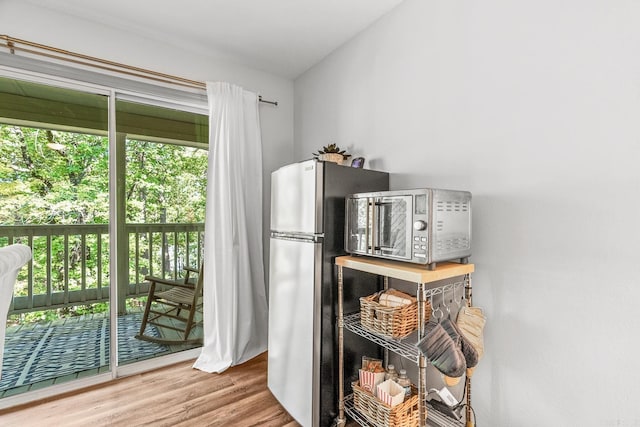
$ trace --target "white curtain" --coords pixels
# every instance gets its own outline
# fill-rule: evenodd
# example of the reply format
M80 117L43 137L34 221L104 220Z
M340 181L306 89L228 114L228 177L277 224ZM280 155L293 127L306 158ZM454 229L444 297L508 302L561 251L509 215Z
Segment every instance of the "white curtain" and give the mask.
M258 109L258 96L237 86L220 82L213 83L207 82L210 120L209 157L204 246L204 347L193 367L208 372L221 372L231 366L244 362L267 350L268 311L264 277L262 233L262 155L260 127Z

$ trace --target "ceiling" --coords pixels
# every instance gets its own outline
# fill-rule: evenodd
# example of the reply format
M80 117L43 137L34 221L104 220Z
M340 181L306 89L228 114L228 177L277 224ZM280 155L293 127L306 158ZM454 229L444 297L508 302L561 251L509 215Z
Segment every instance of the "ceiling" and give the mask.
M156 0L120 0L98 1L76 0L26 0L30 3L77 17L86 21L99 23L124 31L178 45L202 52L212 52L242 64L289 78L294 79L404 0Z

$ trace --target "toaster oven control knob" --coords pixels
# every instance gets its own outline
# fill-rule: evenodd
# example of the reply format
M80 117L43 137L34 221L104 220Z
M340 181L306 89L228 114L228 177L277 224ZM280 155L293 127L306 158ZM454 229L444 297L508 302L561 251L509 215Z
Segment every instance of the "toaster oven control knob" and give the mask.
M418 220L413 223L413 228L418 231L421 231L426 229L427 228L427 224L425 221L421 220Z

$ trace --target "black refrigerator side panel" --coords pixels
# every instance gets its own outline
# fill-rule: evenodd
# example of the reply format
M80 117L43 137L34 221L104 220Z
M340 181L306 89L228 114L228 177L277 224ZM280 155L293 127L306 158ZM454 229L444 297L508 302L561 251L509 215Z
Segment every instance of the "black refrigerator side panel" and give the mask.
M323 190L324 251L322 270L323 281L322 286L321 344L320 383L320 426L331 426L337 415L338 396L337 319L338 310L337 271L334 263L335 257L344 255L345 199L347 195L360 192L380 191L389 190L389 175L383 172L352 168L331 163L323 162L323 177L324 181ZM344 313L351 313L359 310L359 297L369 295L383 288L380 276L344 269ZM363 355L378 357L382 355L380 347L369 341L345 330L344 339L344 356L345 366L353 366L352 372L345 372L345 392L350 392L351 383L358 374L359 361Z

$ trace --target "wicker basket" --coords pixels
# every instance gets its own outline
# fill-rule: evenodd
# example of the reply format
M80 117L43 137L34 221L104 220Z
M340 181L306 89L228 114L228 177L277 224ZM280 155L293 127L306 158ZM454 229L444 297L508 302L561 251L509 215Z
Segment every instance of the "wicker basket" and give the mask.
M365 418L377 427L414 427L419 425L419 414L417 389L412 385L412 395L402 403L392 408L385 404L370 393L359 387L359 382L354 382L352 385L354 397L354 406ZM426 415L426 407L424 410Z
M418 305L417 300L411 304L398 307L392 307L384 306L378 303L379 296L383 291L371 295L360 298L360 317L362 326L369 331L376 333L389 338L402 338L408 335L418 328ZM423 302L424 322L428 322L431 312L431 306L428 300Z

